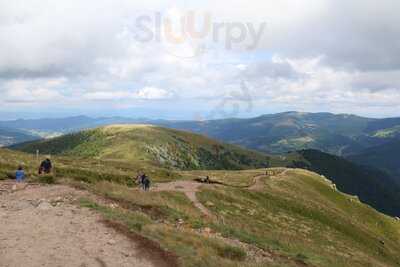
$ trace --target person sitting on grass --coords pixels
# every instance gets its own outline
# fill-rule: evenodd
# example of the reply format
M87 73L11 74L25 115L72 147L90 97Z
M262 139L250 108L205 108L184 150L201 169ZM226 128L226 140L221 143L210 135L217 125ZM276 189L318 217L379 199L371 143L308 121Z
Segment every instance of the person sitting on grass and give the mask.
M17 184L18 183L20 183L24 181L25 179L25 173L22 166L19 166L18 169L15 174Z

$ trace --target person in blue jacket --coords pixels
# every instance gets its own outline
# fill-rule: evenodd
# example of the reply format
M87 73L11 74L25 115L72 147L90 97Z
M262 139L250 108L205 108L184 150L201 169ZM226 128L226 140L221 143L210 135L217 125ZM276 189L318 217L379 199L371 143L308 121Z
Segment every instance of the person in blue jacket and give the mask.
M19 166L18 169L15 174L16 178L16 181L19 183L24 181L25 179L25 173L22 166Z

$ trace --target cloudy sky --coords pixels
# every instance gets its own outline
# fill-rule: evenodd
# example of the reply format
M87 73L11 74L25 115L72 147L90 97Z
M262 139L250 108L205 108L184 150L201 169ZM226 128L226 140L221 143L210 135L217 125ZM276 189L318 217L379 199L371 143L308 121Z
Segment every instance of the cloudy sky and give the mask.
M89 0L0 0L0 120L26 117L62 116L84 114L93 116L116 115L140 117L186 119L212 119L222 117L248 117L261 114L293 110L317 112L351 113L374 117L400 116L400 15L400 0L284 0L278 1L262 0L179 1Z

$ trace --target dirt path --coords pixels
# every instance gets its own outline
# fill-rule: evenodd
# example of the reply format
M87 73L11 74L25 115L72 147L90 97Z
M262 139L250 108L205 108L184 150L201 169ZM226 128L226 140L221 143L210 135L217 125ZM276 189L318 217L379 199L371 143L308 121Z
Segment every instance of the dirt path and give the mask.
M263 174L264 175L255 176L253 179L253 184L249 187L248 188L249 190L256 191L262 191L264 187L264 182L263 184L262 178L264 178L267 176Z
M290 170L286 169L284 170L282 170L272 175L268 175L264 174L255 176L253 179L253 184L247 188L250 190L255 191L260 191L264 190L265 185L263 181L263 179L268 177L273 178L278 178L284 176Z
M201 186L206 186L208 185L204 184L194 181L174 181L176 182L164 183L160 183L155 185L152 189L152 191L158 192L163 191L174 191L183 192L188 198L203 214L207 216L211 216L211 214L209 210L199 201L196 195L196 193L200 191L199 190Z
M66 186L49 186L31 185L22 190L12 192L13 183L0 182L0 267L19 267L23 266L38 267L74 266L79 267L106 267L141 266L145 267L156 266L153 262L142 256L139 251L138 246L122 234L100 222L101 217L88 209L80 208L72 203L78 199L87 195L88 193L76 190Z

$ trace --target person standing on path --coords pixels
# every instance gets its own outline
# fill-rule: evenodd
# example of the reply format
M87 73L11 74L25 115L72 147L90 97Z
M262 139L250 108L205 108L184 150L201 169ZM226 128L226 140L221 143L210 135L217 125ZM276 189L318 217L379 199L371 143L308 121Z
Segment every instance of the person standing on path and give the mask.
M144 191L149 191L151 182L149 177L144 173L142 173L139 177L139 181L141 186Z
M145 175L143 177L142 184L143 182L143 187L144 191L148 191L150 190L150 186L151 182L149 177Z
M25 179L25 173L22 166L19 166L18 169L15 174L17 184L18 183L20 183L24 181Z

